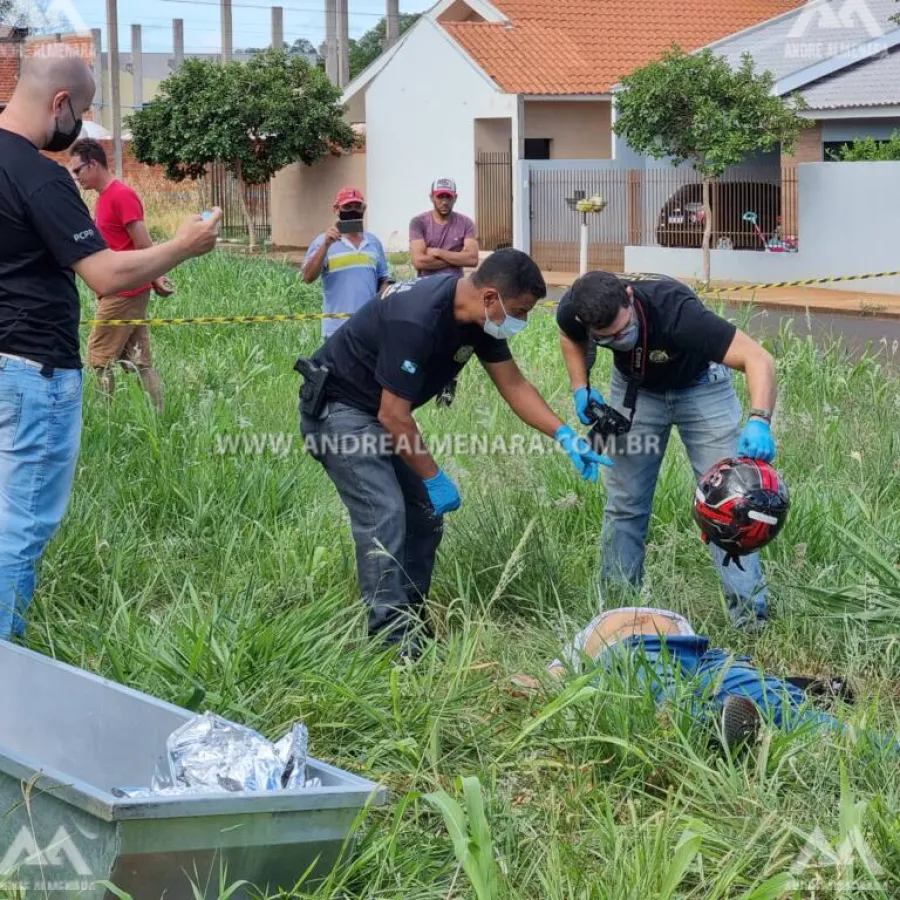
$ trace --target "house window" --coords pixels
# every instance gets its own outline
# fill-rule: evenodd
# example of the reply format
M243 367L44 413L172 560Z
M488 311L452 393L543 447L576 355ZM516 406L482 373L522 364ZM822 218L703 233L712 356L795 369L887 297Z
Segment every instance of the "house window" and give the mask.
M548 160L551 158L550 153L551 139L541 138L525 138L524 143L524 160Z

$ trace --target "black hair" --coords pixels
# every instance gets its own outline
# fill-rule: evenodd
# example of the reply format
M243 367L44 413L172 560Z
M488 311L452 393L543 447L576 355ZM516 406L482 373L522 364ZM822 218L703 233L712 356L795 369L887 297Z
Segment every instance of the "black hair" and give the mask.
M476 287L494 287L504 299L528 295L540 300L546 297L547 291L546 284L539 268L532 258L524 252L512 249L501 249L490 254L473 275L472 282Z
M585 274L573 284L571 291L572 308L576 316L585 327L599 329L609 327L615 320L622 309L630 306L630 300L624 283L615 274L601 271Z
M107 155L102 145L96 140L89 138L83 138L76 141L72 146L70 150L70 157L75 158L79 158L84 162L98 162L104 169L108 169L108 160Z

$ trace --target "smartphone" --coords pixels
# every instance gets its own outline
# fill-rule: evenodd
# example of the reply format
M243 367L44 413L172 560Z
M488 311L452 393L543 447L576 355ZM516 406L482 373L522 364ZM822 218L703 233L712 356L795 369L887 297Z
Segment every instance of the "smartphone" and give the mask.
M336 226L339 233L344 234L362 234L364 231L364 225L363 220L338 220Z

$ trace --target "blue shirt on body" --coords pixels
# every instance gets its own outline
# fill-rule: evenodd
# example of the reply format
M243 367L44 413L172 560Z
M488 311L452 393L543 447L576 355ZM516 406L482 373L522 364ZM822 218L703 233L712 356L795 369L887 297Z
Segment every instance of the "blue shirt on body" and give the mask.
M354 314L377 294L379 284L390 276L384 248L378 238L372 233L364 232L358 249L345 237L329 246L323 265L321 275L324 293L324 312ZM347 319L324 319L323 324L323 339L326 339L346 323ZM313 241L308 250L304 265L323 245L325 238L323 233Z

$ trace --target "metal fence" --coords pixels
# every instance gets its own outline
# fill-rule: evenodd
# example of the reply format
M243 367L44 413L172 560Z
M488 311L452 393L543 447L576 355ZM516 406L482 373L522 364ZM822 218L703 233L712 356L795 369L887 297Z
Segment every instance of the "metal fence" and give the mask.
M209 206L220 206L223 211L223 219L220 233L223 238L240 240L248 236L248 228L245 219L240 196L240 186L236 178L220 164L213 164L203 179L203 190ZM270 204L270 184L248 185L246 189L247 202L256 241L261 243L270 239L271 233Z
M633 207L629 197L629 170L568 169L542 168L530 171L531 254L542 269L572 272L578 270L580 241L581 215L573 211L566 202L568 197L601 195L607 202L605 210L599 214L588 215L588 268L621 269L624 265L624 250L629 229L629 214Z
M481 250L495 250L513 246L513 210L512 159L510 153L490 152L480 152L476 159L477 185L477 203L476 222Z
M529 173L531 208L531 253L540 265L547 270L570 271L578 270L581 217L566 202L566 198L600 195L608 204L601 213L589 216L589 268L623 269L625 245L701 248L704 228L702 179L690 168L620 169L622 168L578 169L562 167L532 168ZM712 248L763 251L769 243L780 240L795 245L798 239L797 184L796 168L734 168L710 186Z

